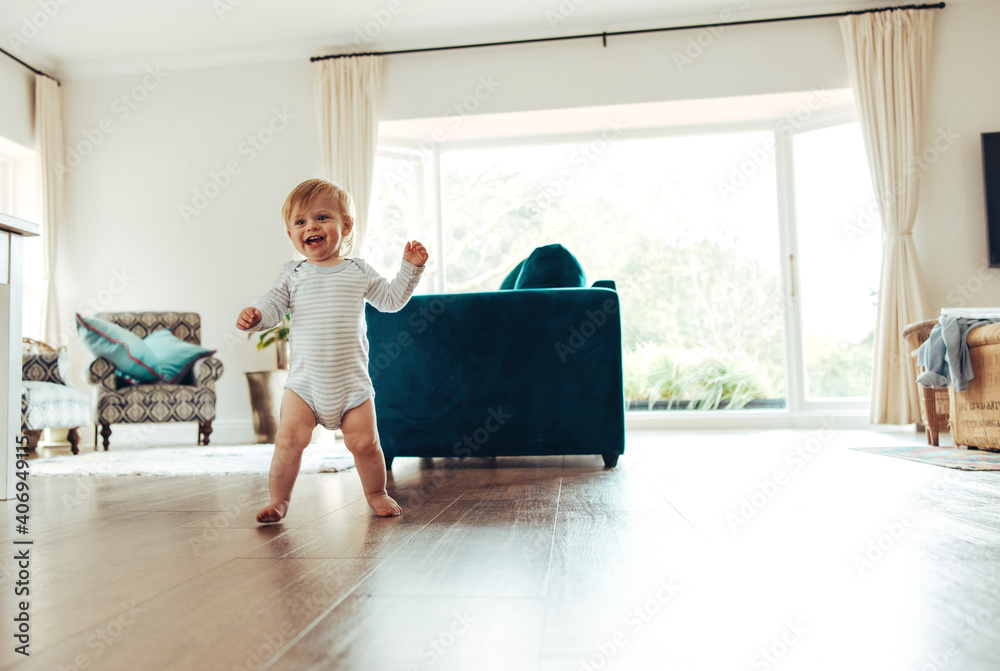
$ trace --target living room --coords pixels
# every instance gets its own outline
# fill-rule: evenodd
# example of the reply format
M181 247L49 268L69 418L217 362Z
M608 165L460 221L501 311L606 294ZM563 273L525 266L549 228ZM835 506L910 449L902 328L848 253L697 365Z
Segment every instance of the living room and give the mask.
M627 410L623 461L607 470L597 456L398 460L389 479L405 509L399 524L370 517L354 472L303 475L285 526L256 527L252 513L267 495L265 477L31 479L39 523L32 659L3 653L8 668L72 668L79 653L95 668L250 668L246 648L259 658L257 668L451 667L552 668L717 668L778 663L794 668L926 668L942 653L955 669L994 668L999 647L988 626L961 626L996 594L997 488L990 476L847 452L850 446L925 442L910 421L872 422L869 397L810 398L806 346L782 306L797 290L784 259L798 231L775 228L764 236L775 265L774 394L784 405L758 410ZM418 156L428 186L448 175L445 154L572 143L583 152L591 144L774 132L803 110L802 131L858 121L840 24L828 18L614 36L614 32L870 9L886 2L744 2L494 3L482 8L371 1L333 11L316 3L289 3L280 10L230 0L153 9L113 0L84 4L15 1L0 9L0 46L60 81L65 166L52 278L58 303L55 346L66 346L69 381L90 395L92 354L77 335L76 313L182 309L201 316L201 342L222 362L211 446L253 444L253 414L245 373L275 369L275 348L259 349L233 326L238 313L261 296L294 253L281 223L281 205L294 186L324 172L311 56L592 34L597 38L385 56L373 212L392 214L389 188L400 152ZM966 0L935 10L922 126L919 202L912 237L922 276L924 311L912 320L935 319L940 309L1000 306L1000 287L987 256L980 134L1000 131L1000 93L987 82L1000 63L993 27L1000 24L1000 4ZM513 257L483 256L474 267L456 253L478 204L456 214L449 199L422 198L387 232L374 214L368 219L366 258L390 278L407 239L421 239L431 254L418 294L485 290L465 278L482 275L491 288L536 247L558 241L577 256L590 283L611 279L622 294L657 294L601 259L622 248L617 227L586 225L503 242ZM0 149L16 172L33 173L35 74L0 54ZM108 455L196 443L193 423L113 425ZM591 178L611 157L592 153L546 163L548 184L567 166L592 192L614 186ZM777 148L767 159L773 220L788 217L787 183L796 181ZM253 592L220 611L232 626L208 614L175 625L189 596L218 609L242 585L251 582ZM835 287L880 269L861 253L836 257ZM26 293L41 291L43 246L26 239ZM115 546L147 559L166 574L157 577L112 557ZM38 222L41 213L29 191L8 214ZM23 334L43 341L37 295ZM99 653L86 642L116 622L122 626ZM102 441L92 424L81 428L81 457ZM805 283L800 312L830 304ZM455 548L488 562L496 574L482 575ZM131 617L118 605L133 598L152 615ZM714 172L728 180L733 161L721 158ZM759 140L751 138L725 155L741 156ZM401 645L384 646L383 619ZM652 143L636 150L642 161L658 155ZM505 571L489 555L519 559ZM265 557L288 569L255 568ZM885 560L865 556L871 539ZM857 218L865 239L879 237ZM623 200L638 192L614 185Z

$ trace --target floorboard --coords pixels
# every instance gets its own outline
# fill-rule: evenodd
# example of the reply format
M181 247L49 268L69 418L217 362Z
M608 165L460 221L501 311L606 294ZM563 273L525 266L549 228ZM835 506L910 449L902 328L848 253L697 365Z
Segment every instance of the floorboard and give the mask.
M355 471L299 477L289 515L281 524L257 526L253 515L268 500L265 476L32 478L31 658L15 655L9 635L0 653L2 669L276 669L513 669L534 671L701 670L753 668L994 671L1000 667L1000 472L964 472L854 451L850 447L922 442L922 435L900 431L850 431L833 428L816 431L633 432L617 468L605 469L599 457L396 460L389 489L405 509L402 518L376 519L366 504ZM15 614L15 522L9 505L1 530L8 546L0 575L2 617Z

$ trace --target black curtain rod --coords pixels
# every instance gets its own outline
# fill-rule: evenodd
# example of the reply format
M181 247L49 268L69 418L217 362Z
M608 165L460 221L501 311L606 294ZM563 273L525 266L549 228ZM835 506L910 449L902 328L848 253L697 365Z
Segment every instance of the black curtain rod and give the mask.
M618 36L732 26L826 18L909 9L918 10L940 9L945 7L945 2L932 4L920 4L896 6L820 14L783 17L690 25L573 35L448 46L419 48L379 52L342 53L311 57L310 62L332 59L366 56L382 56L499 46L600 38L606 48L607 38Z
M35 68L19 58L2 48L0 48L0 52L17 62L28 69L35 73L49 78L55 81L58 85L62 86L58 79L49 74Z

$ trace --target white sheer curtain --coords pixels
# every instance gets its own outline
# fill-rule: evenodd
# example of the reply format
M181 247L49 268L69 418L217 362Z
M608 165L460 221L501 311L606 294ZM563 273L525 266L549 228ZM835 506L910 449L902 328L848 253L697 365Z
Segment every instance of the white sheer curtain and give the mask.
M933 13L925 10L897 10L848 16L840 21L845 45L848 69L860 119L873 186L878 199L883 229L883 255L875 336L870 422L878 424L905 424L920 421L913 366L901 340L901 333L908 324L926 318L922 271L911 233L917 211L919 174L913 169L920 150L922 108L928 69Z
M314 62L314 90L323 156L325 177L345 188L352 196L356 209L356 225L352 255L359 255L363 247L372 188L377 144L379 115L381 104L382 58L377 56L357 56Z
M65 344L61 340L58 297L55 275L57 264L57 248L60 212L63 189L63 176L57 172L57 166L64 163L64 151L61 94L59 84L48 76L35 75L35 141L39 172L39 182L41 198L41 237L43 248L43 282L40 331L45 342L55 347Z

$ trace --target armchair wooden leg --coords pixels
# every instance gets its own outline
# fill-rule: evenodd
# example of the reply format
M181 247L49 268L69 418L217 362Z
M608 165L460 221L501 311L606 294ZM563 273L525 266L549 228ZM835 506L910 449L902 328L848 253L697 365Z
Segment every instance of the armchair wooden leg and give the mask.
M212 421L204 422L199 424L199 440L198 444L206 446L209 445L209 437L212 432Z
M42 432L41 430L32 430L28 429L23 432L26 437L28 438L27 449L36 449L38 441Z
M109 440L111 433L111 429L109 424L101 423L101 435L103 439L103 447L104 451L107 451L109 447Z
M79 454L79 450L80 436L78 431L78 427L75 427L68 430L68 439L70 443L71 447L72 454L76 455Z

